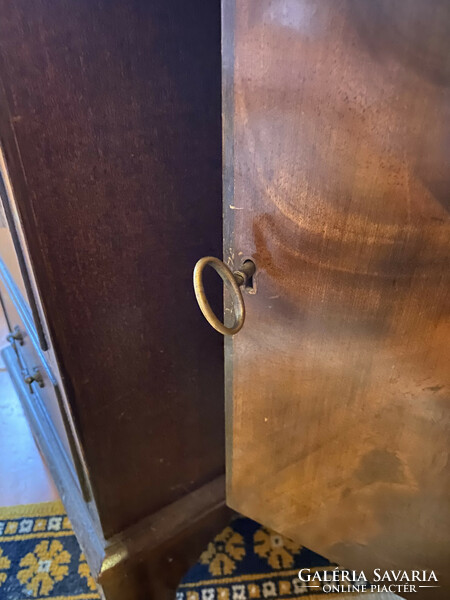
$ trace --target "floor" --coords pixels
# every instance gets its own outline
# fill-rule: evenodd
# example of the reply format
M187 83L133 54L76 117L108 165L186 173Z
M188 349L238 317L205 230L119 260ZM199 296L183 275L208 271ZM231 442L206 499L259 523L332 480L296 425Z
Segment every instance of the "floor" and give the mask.
M3 363L0 358L0 506L8 506L44 502L58 499L58 494L48 471L37 448L11 381ZM7 329L3 314L0 308L0 348L6 344Z

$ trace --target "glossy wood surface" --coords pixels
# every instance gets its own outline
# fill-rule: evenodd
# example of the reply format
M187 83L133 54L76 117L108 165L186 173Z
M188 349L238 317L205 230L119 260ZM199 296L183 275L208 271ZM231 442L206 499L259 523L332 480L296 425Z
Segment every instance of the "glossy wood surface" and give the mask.
M5 93L2 100L0 134L37 281L86 462L105 536L109 537L220 475L224 469L223 399L223 352L221 336L213 336L198 310L191 285L192 267L201 255L220 255L221 239L220 20L219 2L143 1L74 0L25 2L0 1L0 75Z
M247 319L243 330L226 345L228 468L228 501L232 507L334 560L353 568L397 567L435 569L446 582L450 562L449 449L449 227L448 210L450 175L450 4L444 0L420 1L263 0L249 3L224 0L225 258L231 266L242 256L255 258L257 294L246 296Z

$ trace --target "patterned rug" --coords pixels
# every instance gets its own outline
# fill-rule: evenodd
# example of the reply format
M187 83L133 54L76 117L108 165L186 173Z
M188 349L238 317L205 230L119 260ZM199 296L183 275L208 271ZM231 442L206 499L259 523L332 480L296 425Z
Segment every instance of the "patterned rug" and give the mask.
M39 504L0 508L0 600L27 600L31 598L59 600L82 600L99 599L95 584L61 502L52 502Z
M322 595L320 586L311 589L297 577L300 568L311 568L311 570L321 570L330 565L326 559L247 518L237 517L212 541L183 579L177 591L176 600L239 600L262 599L304 600L308 597Z
M238 517L211 542L200 557L196 565L186 574L177 591L176 600L225 600L276 599L291 600L321 594L320 587L314 592L298 579L297 574L300 568L322 569L330 564L327 560L246 518ZM0 508L0 600L28 600L32 598L40 600L87 600L100 599L84 556L77 542L70 523L60 502Z

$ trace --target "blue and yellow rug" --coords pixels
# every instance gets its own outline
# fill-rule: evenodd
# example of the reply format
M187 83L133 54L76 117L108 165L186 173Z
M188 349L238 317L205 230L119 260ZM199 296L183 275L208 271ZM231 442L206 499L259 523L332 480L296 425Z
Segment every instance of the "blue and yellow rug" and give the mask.
M0 600L50 599L57 600L87 600L100 598L94 581L90 574L89 568L79 546L61 501L42 504L0 508Z
M320 594L320 587L314 593L297 578L299 568L322 569L330 564L327 560L246 518L240 517L230 523L207 547L194 567L188 572L178 588L175 600L226 600L277 599L292 600ZM0 600L91 600L100 598L84 556L81 551L61 502L0 508Z
M178 588L176 600L241 600L262 599L305 600L306 596L319 595L322 591L319 586L313 589L309 587L298 578L298 573L301 568L322 569L330 564L326 559L270 530L247 518L238 517L210 543L197 562L186 575Z

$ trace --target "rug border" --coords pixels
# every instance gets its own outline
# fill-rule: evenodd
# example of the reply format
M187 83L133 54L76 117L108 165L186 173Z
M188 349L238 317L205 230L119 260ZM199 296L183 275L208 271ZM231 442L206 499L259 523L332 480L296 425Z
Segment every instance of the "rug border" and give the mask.
M15 519L23 517L42 517L66 514L64 506L61 500L56 500L47 502L0 507L0 519L5 520Z

